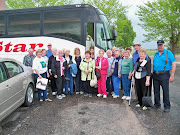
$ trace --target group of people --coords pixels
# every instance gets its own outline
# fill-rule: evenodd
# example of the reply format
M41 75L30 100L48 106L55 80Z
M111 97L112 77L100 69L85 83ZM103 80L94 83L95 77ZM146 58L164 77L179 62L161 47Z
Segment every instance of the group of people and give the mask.
M164 108L166 112L170 110L169 91L169 79L172 83L174 80L174 75L176 66L175 63L175 59L171 51L164 48L165 47L163 39L157 41L158 50L155 54L153 61L153 73L151 70L151 59L147 54L145 49L138 43L133 44L135 51L131 56L131 48L127 48L124 50L120 50L113 46L112 49L105 52L101 49L99 50L99 54L96 59L94 51L94 46L91 46L89 51L88 49L83 55L79 48L75 48L73 57L70 54L70 50L66 49L58 50L54 48L53 49L51 44L48 45L48 50L42 50L38 49L36 52L36 57L33 53L33 49L29 49L29 54L24 57L24 61L23 63L27 66L31 66L34 71L35 81L39 78L47 78L51 80L52 95L56 95L59 100L67 96L68 94L73 95L73 84L75 84L75 90L76 94L83 94L86 96L92 97L92 92L95 86L91 86L91 81L97 79L98 92L97 96L100 97L107 98L107 94L112 94L113 98L117 98L120 97L119 92L119 86L120 82L125 94L122 97L123 100L131 100L130 94L131 95L130 91L131 81L134 76L135 80L135 88L138 100L136 107L143 107L142 98L147 87L151 84L150 80L153 78L155 100L155 106L160 108L160 86L162 86L163 92L163 98ZM42 90L38 89L38 97L39 101L53 101L47 97L47 90ZM43 92L43 98L41 97ZM104 57L106 52L106 57Z

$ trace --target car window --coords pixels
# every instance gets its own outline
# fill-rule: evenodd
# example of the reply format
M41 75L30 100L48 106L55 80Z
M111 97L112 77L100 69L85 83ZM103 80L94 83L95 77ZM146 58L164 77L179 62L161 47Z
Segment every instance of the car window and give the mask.
M0 65L0 83L6 80L7 78L4 68L1 62Z
M19 74L20 73L24 72L23 71L22 67L20 67L17 63L11 62L4 62L5 65L7 69L9 76L9 77L13 77Z

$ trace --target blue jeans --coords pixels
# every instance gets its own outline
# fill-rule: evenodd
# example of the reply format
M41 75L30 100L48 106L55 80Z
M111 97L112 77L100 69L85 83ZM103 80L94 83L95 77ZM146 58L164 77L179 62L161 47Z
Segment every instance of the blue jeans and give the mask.
M80 92L83 91L82 88L81 73L81 70L80 72L79 70L75 78L75 86L76 92Z
M155 105L159 106L161 105L160 102L160 86L162 86L163 94L163 98L164 108L166 109L170 109L171 105L170 106L169 93L169 81L170 73L163 73L159 74L153 73L153 79L154 93L154 97Z
M119 85L121 80L122 79L117 76L112 76L113 84L114 88L114 92L116 96L119 96Z
M107 77L106 84L106 86L107 92L111 92L114 91L113 83L112 76L109 77ZM110 85L110 83L111 83L111 84ZM110 87L110 86L111 86L112 87ZM110 89L111 88L111 91Z
M73 94L73 78L71 74L70 75L70 71L69 68L66 72L66 78L67 78L71 79L67 81L66 79L65 82L65 93L67 96L68 92L68 88L70 88L70 94Z
M122 74L122 83L124 91L124 96L130 96L130 86L131 80L128 79L129 74Z
M42 99L42 95L41 95L43 92L43 100L48 99L47 92L47 87L45 90L37 89L38 91L38 100L41 100ZM35 82L36 85L37 79L39 76L36 74L34 74ZM47 78L47 74L45 73L41 74L40 74L43 78Z

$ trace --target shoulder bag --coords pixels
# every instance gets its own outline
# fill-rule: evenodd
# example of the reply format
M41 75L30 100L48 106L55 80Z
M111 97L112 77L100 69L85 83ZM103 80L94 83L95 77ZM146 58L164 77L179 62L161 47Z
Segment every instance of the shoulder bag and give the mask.
M99 80L101 76L100 73L99 69L98 71L95 72L95 74L97 78L97 80ZM99 67L98 57L97 60L97 61Z

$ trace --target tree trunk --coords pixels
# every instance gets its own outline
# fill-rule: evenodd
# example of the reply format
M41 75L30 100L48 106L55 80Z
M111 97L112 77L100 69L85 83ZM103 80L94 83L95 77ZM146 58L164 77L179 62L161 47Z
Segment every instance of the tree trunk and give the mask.
M173 42L174 43L171 43L172 48L172 52L174 55L175 56L176 55L177 45L177 44Z

